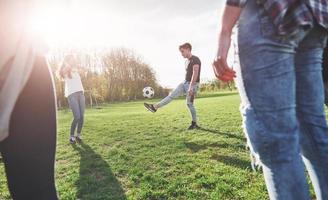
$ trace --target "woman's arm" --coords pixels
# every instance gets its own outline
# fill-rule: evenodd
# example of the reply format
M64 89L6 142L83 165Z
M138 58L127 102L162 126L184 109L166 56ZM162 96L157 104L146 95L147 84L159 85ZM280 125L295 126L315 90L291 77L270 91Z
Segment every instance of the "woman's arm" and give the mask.
M214 74L215 72L216 77L225 82L227 82L232 81L235 76L235 72L228 66L227 62L227 58L230 47L232 30L238 20L239 19L242 8L240 7L226 5L223 15L222 20L222 24L219 35L219 41L217 55L213 64Z
M57 71L57 75L60 80L64 80L65 79L65 75L66 71L65 72L66 65L64 61L60 66L58 70Z

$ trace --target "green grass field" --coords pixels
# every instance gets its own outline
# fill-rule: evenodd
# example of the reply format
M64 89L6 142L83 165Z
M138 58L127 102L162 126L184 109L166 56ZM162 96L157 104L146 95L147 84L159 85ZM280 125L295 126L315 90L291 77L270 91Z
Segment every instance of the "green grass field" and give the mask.
M145 111L142 102L137 102L105 105L99 109L88 109L85 115L84 144L72 145L68 144L69 128L72 117L71 111L67 110L59 112L56 169L56 183L61 200L83 200L158 199L188 199L192 200L219 199L248 199L268 199L263 177L261 172L253 172L250 167L249 153L245 149L245 141L242 131L239 110L239 97L237 93L227 93L206 95L196 100L200 123L204 130L185 131L191 121L184 99L178 99L155 114ZM9 194L7 189L2 165L0 165L0 199L9 199Z

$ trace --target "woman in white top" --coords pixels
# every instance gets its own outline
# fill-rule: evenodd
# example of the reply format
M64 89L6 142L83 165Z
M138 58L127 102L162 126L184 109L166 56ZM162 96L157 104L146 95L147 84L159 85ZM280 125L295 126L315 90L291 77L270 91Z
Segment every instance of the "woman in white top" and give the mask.
M73 113L74 118L71 124L70 137L70 143L72 144L76 142L76 141L80 142L82 141L81 134L82 129L84 120L85 102L84 90L78 68L73 55L67 55L64 59L63 65L61 67L59 71L60 76L65 82L65 97L67 97L69 105ZM75 131L77 128L77 135L75 138Z

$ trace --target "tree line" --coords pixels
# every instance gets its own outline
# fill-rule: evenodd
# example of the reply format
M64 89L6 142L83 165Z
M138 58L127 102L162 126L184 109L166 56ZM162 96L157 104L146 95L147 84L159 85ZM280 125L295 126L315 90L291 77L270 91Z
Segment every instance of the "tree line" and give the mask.
M51 52L48 57L48 61L55 78L54 78L57 100L59 108L67 106L67 101L64 95L64 83L57 74L58 69L62 65L63 59L66 54L74 54L78 65L84 69L82 74L80 74L85 91L87 105L96 106L102 103L127 101L143 99L142 89L147 86L153 87L155 91L155 98L164 97L169 93L169 89L159 85L154 71L149 64L145 63L134 51L123 48L116 48L118 49L106 50L67 51L59 50Z
M161 98L168 95L171 89L162 87L157 81L155 72L151 66L143 61L144 60L133 51L125 48L115 48L117 49L106 50L96 50L90 49L74 51L72 50L56 50L49 53L48 60L51 69L54 75L54 79L58 106L60 108L68 106L67 100L64 96L64 82L57 74L58 69L62 64L65 55L70 54L74 54L78 65L84 69L82 74L80 74L85 91L86 101L87 105L94 106L105 103L128 101L139 100L144 99L142 92L143 88L147 86L154 88L155 92L155 98ZM218 80L212 80L201 83L200 87L200 92L208 92L224 90L234 90L235 86L232 82L231 86Z
M200 84L200 92L209 92L226 91L233 91L237 89L235 84L234 82L228 83L222 82L221 80L215 79L213 80L209 80Z

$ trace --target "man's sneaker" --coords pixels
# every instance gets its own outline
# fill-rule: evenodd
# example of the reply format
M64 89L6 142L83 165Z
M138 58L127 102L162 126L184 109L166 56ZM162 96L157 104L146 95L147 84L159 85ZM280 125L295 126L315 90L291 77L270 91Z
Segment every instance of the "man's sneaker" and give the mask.
M76 137L76 141L79 143L83 142L82 141L82 137L83 136L79 135Z
M189 125L188 130L200 129L200 128L197 124L196 122L192 122L190 126Z
M144 103L144 105L146 108L148 110L153 113L155 113L157 111L155 107L154 108L153 104Z
M70 140L69 141L71 144L75 144L76 142L76 140L74 136L70 137Z

